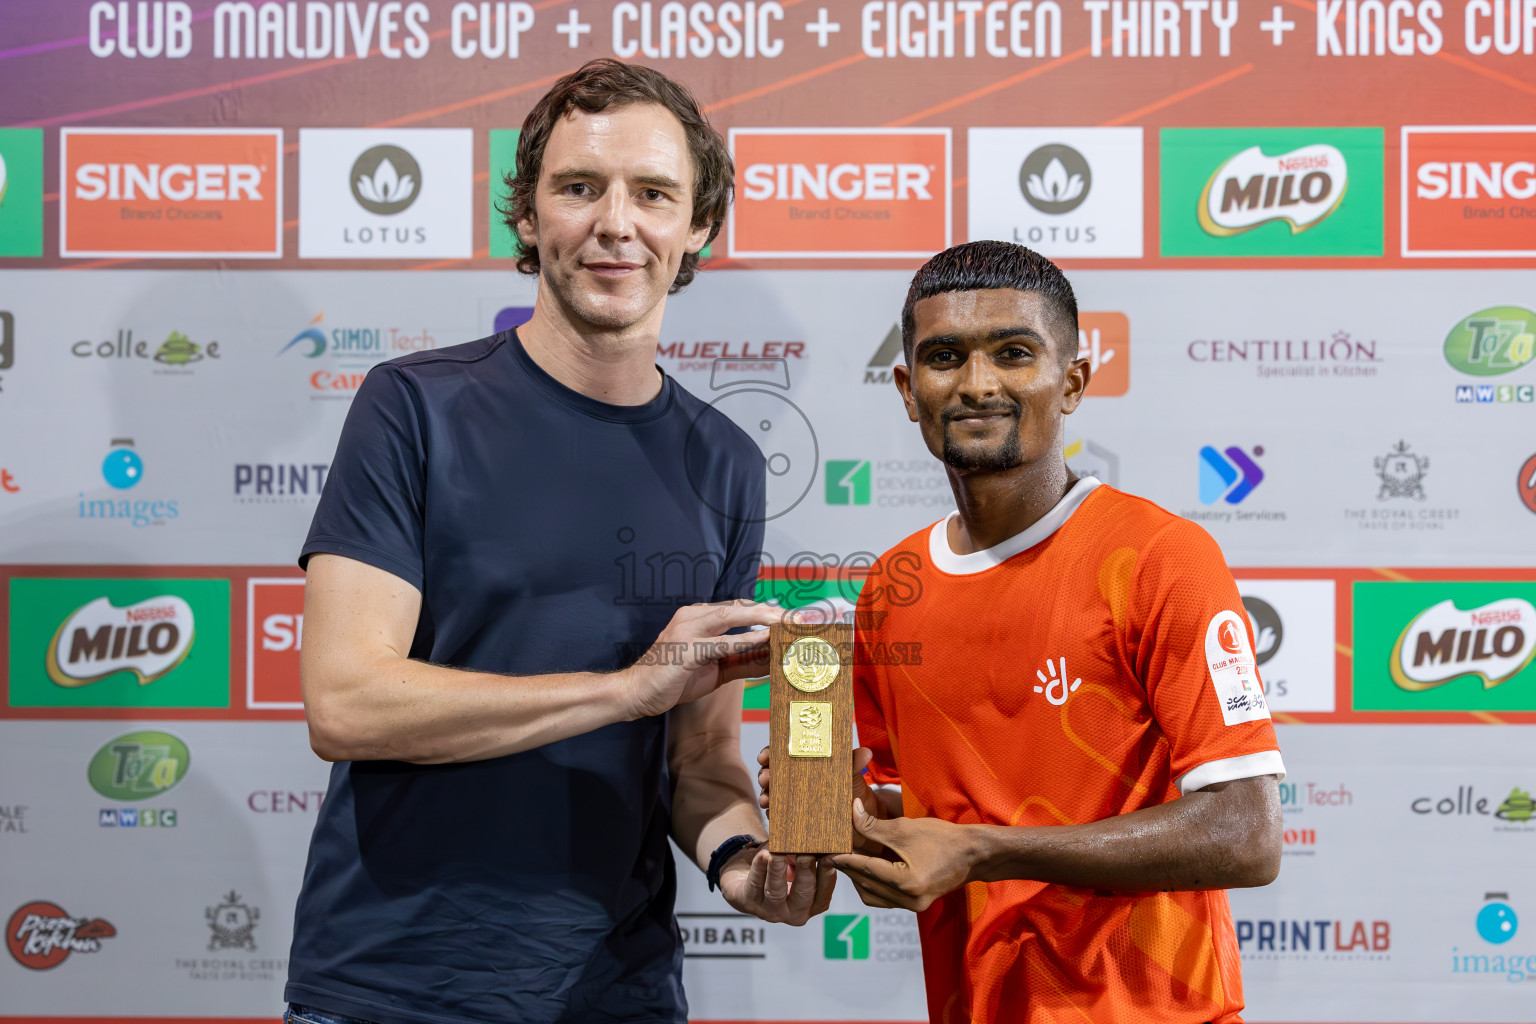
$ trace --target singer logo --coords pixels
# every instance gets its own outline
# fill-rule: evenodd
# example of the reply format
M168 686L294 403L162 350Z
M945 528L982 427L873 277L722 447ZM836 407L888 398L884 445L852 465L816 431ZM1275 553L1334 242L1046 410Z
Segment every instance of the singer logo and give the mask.
M1536 257L1536 127L1477 127L1403 127L1402 132L1402 255L1406 257Z
M729 137L737 171L736 198L728 226L729 253L733 258L925 258L949 246L951 230L950 139L949 129L732 129Z
M297 710L303 708L300 680L300 654L302 649L304 618L304 577L255 578L247 581L247 707L254 709L278 709Z
M280 258L282 235L281 129L65 129L61 129L60 234L63 257L201 258Z

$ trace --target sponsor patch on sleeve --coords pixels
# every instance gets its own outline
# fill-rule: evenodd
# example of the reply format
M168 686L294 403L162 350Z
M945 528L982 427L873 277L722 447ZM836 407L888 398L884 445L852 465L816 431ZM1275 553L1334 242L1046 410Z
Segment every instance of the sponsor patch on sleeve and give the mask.
M1240 616L1232 610L1223 610L1215 615L1209 624L1205 640L1205 652L1209 674L1227 726L1262 719L1269 719L1270 715L1256 669L1256 661L1250 646L1246 628Z

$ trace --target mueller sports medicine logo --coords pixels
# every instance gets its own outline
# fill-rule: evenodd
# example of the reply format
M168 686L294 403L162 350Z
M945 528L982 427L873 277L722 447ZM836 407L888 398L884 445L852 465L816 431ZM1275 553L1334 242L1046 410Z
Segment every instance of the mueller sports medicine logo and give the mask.
M174 595L163 595L120 608L105 597L98 598L73 612L60 626L47 651L47 673L61 687L81 687L121 672L132 672L144 686L172 671L190 651L194 637L193 611L187 601Z
M57 967L73 953L89 954L101 952L103 940L118 935L114 926L102 918L72 917L59 906L50 902L35 901L16 908L6 925L6 941L9 952L20 965L35 970L45 970Z
M1521 598L1505 598L1468 610L1459 609L1453 600L1443 600L1413 617L1398 638L1391 655L1390 670L1393 681L1400 689L1416 692L1433 689L1465 675L1480 678L1486 691L1510 680L1526 668L1536 656L1536 607Z
M1536 126L1481 126L1421 127L1405 126L1402 130L1402 256L1407 257L1536 257Z
M63 128L60 132L60 255L67 257L196 258L274 258L282 256L282 133L280 129L219 129Z
M1243 233L1270 221L1285 221L1293 235L1310 228L1334 212L1342 201L1348 184L1348 170L1344 156L1334 145L1314 144L1275 156L1266 155L1259 146L1251 146L1222 163L1211 176L1201 194L1198 215L1201 227L1210 234L1223 237Z
M730 144L737 171L736 198L728 219L729 256L764 258L925 258L951 244L950 134L948 129L750 129L731 129Z

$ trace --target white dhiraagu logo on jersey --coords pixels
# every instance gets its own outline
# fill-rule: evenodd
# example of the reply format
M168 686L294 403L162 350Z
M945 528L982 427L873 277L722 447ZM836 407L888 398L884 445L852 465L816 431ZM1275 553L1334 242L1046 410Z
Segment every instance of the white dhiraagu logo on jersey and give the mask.
M1208 627L1205 640L1205 652L1208 669L1227 726L1270 717L1256 669L1256 663L1242 618L1235 611L1225 610L1215 614Z
M1055 662L1048 660L1046 664L1046 671L1037 670L1036 674L1041 684L1033 687L1035 693L1043 693L1050 704L1058 706L1065 704L1071 692L1075 692L1082 684L1080 676L1068 684L1066 663L1064 657Z

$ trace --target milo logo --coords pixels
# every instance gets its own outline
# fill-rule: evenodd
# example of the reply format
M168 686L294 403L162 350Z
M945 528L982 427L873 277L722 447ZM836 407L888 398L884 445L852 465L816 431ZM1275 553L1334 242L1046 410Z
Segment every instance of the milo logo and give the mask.
M163 732L141 731L119 736L102 746L91 759L87 772L88 781L93 789L102 796L115 801L136 801L158 796L173 787L186 775L190 762L189 749L180 738Z
M1294 235L1308 229L1327 217L1343 202L1349 176L1343 153L1334 146L1318 142L1275 156L1266 155L1259 145L1251 146L1222 162L1207 181L1199 199L1198 217L1201 227L1210 235L1227 236L1243 233L1270 221L1285 221Z
M59 627L49 645L46 657L47 673L54 683L66 687L82 687L123 671L134 673L140 685L147 685L174 669L189 653L195 636L192 606L180 596L163 595L120 608L102 596L75 610Z
M1394 682L1400 689L1415 692L1432 689L1465 675L1483 679L1483 689L1491 689L1519 674L1536 657L1536 606L1521 598L1504 598L1466 611L1457 607L1453 600L1443 600L1413 617L1397 639L1391 653L1390 672Z
M1526 365L1536 358L1536 314L1522 307L1490 307L1470 315L1457 323L1446 336L1444 350L1447 362L1458 371L1473 376L1494 376L1509 373Z

